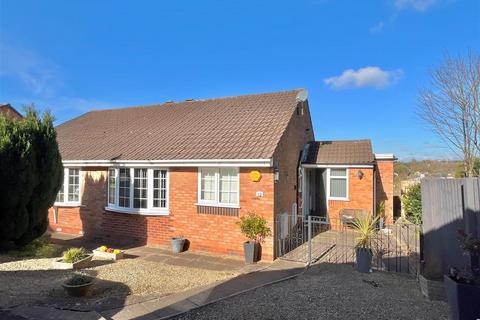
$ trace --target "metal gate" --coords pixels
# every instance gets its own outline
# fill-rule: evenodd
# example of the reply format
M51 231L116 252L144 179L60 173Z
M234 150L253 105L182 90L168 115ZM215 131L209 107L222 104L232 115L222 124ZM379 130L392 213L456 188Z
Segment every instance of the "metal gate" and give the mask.
M276 227L276 253L279 258L311 264L316 262L323 263L355 264L355 248L357 232L340 219L330 219L323 217L311 216L307 217L287 214L278 215L275 221ZM420 233L421 227L405 221L399 221L395 223L386 225L376 231L370 243L373 253L372 265L374 269L415 274L419 273L420 259Z

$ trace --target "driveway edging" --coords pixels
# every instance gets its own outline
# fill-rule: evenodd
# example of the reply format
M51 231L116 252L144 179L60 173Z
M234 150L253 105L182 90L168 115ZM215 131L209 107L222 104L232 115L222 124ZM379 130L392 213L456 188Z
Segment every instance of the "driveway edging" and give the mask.
M188 298L183 300L185 300L197 306L187 310L179 312L163 317L157 318L160 320L170 319L177 316L184 314L193 310L197 309L219 302L235 296L255 290L259 288L265 287L292 279L304 274L308 271L309 267L305 266L301 272L279 279L267 282L247 289L241 290L231 294L200 305L192 301ZM272 267L270 266L261 270L248 273L250 274L263 271L263 270L267 270ZM226 282L229 280L225 281ZM209 286L204 286L207 287Z

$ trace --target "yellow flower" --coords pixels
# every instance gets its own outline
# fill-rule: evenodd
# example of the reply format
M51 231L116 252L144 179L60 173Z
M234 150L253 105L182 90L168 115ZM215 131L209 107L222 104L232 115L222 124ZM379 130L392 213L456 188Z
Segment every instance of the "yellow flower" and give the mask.
M104 252L106 252L107 248L108 250L107 246L101 246L99 249L99 251Z
M113 253L116 254L120 254L121 252L122 251L118 249L114 249Z

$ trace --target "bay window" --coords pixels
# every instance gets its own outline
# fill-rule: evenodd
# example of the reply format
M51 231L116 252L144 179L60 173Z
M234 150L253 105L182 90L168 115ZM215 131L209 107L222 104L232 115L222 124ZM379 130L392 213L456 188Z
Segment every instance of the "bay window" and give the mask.
M168 173L166 169L148 168L110 168L108 180L108 203L107 210L142 214L168 214Z
M58 193L56 198L55 205L75 205L75 206L80 204L80 168L64 168L64 177L61 188Z
M238 168L226 167L219 168L199 168L199 197L198 202L202 205L224 206L237 207L239 204L239 172Z
M329 198L335 200L348 200L348 170L344 168L329 168Z

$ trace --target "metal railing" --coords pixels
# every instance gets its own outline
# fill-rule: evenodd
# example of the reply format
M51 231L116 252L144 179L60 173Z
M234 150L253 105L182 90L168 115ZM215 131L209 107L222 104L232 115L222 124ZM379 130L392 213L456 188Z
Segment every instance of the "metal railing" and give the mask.
M276 244L277 256L284 259L293 260L309 264L317 262L344 264L355 264L355 250L358 234L351 226L340 219L329 219L313 216L306 217L298 216L293 219L291 215L276 218L277 235ZM372 264L374 268L380 270L418 274L420 266L420 233L421 227L407 222L398 222L387 224L381 229L376 230L369 244L373 254Z

